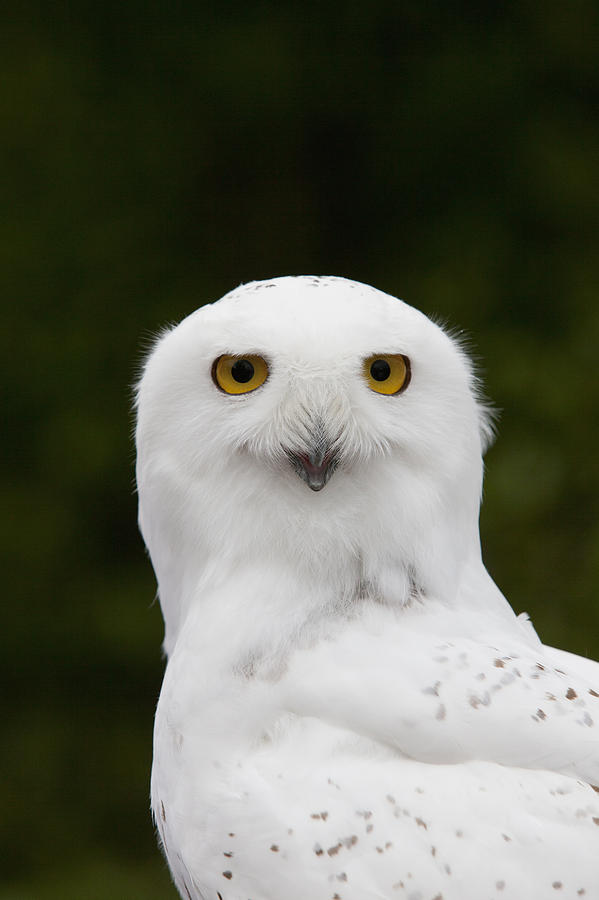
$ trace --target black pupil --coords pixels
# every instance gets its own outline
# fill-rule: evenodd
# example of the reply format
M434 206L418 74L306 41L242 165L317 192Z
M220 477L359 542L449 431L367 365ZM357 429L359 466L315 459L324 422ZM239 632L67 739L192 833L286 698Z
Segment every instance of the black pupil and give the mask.
M391 373L391 369L388 363L383 359L377 359L371 364L370 373L373 379L380 382L387 380Z
M250 381L254 375L254 367L250 361L246 359L239 359L232 365L231 372L232 376L236 382L244 384Z

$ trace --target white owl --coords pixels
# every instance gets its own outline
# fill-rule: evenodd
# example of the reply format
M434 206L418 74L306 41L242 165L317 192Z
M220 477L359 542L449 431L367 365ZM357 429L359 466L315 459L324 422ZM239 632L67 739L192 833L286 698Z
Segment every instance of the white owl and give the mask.
M416 310L373 288L340 278L287 277L241 286L213 305L204 306L160 338L147 361L139 387L137 440L140 525L155 568L166 626L167 665L156 717L151 793L153 813L177 889L185 900L532 900L599 899L599 664L542 645L525 617L516 617L482 565L478 528L484 449L490 430L469 361L451 337Z

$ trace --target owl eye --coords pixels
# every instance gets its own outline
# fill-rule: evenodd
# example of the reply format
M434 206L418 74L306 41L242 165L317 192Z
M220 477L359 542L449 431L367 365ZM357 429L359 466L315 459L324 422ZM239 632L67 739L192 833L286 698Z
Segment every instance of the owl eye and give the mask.
M251 392L260 387L267 379L269 372L267 363L261 356L255 355L240 356L236 355L222 355L214 363L212 369L212 376L215 383L219 388L228 394L242 394Z
M364 360L363 367L364 376L370 389L380 394L391 395L398 393L406 388L410 380L410 364L408 358L400 354L384 354L371 356Z

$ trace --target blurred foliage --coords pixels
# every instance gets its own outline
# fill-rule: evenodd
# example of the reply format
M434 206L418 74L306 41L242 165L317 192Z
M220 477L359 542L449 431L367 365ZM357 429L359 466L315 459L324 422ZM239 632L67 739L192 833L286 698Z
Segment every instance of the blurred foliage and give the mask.
M0 900L173 896L147 814L152 718L161 678L161 623L152 574L136 530L129 389L150 333L245 280L289 273L341 274L373 284L472 334L488 393L502 411L497 444L489 451L482 531L487 565L517 610L528 609L545 641L599 656L599 470L597 410L599 152L597 38L599 7L593 0L455 4L436 2L213 2L85 0L37 4L23 0L6 15L0 89L3 214L0 218L0 265L3 287L3 534L5 585L2 679L8 700L2 749L4 884Z

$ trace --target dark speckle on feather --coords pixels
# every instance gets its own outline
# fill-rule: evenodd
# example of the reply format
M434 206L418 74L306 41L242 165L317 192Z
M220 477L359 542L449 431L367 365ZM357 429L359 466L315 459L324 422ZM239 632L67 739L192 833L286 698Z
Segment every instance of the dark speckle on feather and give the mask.
M505 667L505 663L500 659L495 659L494 662L494 666L498 668L503 668Z
M565 697L570 700L574 699L578 696L576 692L573 688L569 687L567 691Z
M227 870L222 873L222 874L224 877L230 880L232 877L232 872L229 870Z

